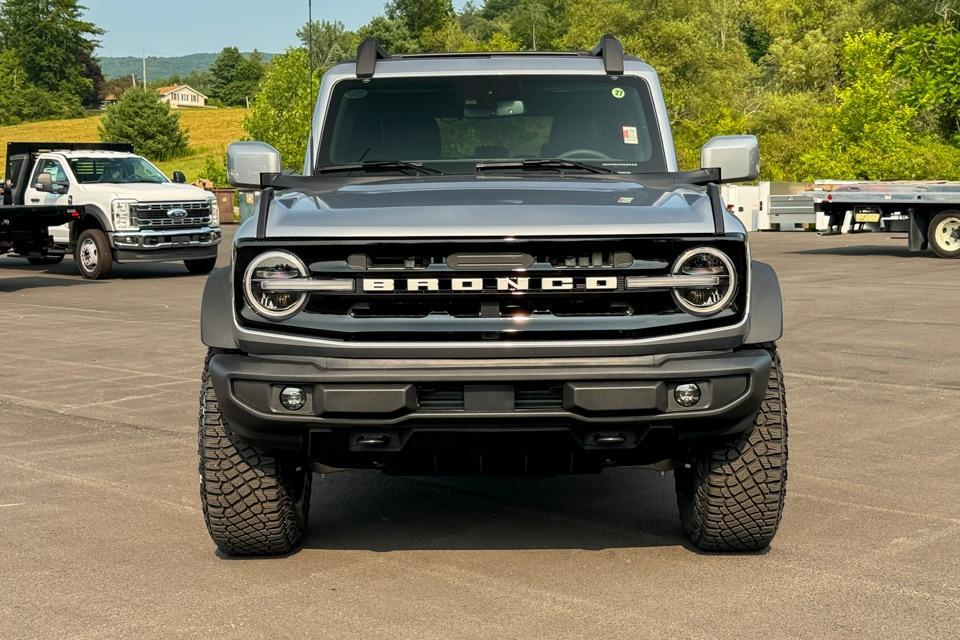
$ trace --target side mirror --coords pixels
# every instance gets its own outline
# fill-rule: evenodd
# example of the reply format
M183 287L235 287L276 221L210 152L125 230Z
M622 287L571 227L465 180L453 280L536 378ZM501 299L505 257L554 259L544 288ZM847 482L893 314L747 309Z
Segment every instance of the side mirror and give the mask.
M67 194L70 187L69 182L53 182L53 192L60 195Z
M720 136L712 138L707 144L702 147L701 156L701 169L720 169L720 183L754 181L760 176L760 163L759 146L757 138L752 135L737 135L735 136Z
M227 165L228 181L233 187L252 189L259 189L261 185L261 174L280 173L282 169L281 160L281 154L269 144L261 142L236 142L229 145L227 153Z
M54 193L52 177L49 173L40 173L34 188L39 192Z
M174 171L172 177L174 183L181 184L186 184L186 178L185 174L181 171Z

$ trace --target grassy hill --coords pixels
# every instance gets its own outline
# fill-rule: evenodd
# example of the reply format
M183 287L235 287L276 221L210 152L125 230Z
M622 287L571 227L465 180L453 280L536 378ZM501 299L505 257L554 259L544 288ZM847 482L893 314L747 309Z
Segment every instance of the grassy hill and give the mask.
M147 57L147 69L148 79L158 80L178 76L185 76L196 71L204 71L210 68L218 56L218 53L200 53L177 57ZM138 57L104 57L99 59L104 76L108 79L115 78L128 77L134 72L139 79L142 74L142 59ZM266 63L272 59L274 54L260 53L262 58Z
M184 171L190 183L198 178L207 158L212 155L223 155L228 144L243 137L242 122L247 113L246 109L179 110L182 124L189 134L191 153L187 157L156 163L169 176L176 170ZM98 128L100 116L79 119L36 122L0 127L0 167L6 167L6 144L11 141L30 142L99 142Z

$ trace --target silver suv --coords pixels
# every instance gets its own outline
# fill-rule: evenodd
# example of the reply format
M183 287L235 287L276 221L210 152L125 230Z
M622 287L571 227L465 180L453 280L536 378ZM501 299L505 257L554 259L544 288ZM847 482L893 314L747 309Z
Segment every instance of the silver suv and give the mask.
M229 151L229 179L238 186L263 189L259 215L241 227L234 241L234 264L211 275L203 300L202 337L209 350L203 375L199 432L201 493L207 525L216 544L227 554L282 554L297 546L306 526L314 472L348 468L403 474L501 474L517 476L589 473L624 465L674 471L682 523L694 546L712 550L758 550L770 544L779 524L785 496L787 431L783 377L776 345L783 331L779 281L770 266L751 260L745 228L723 208L717 183L756 179L760 163L753 136L717 137L704 146L701 171L679 172L666 109L656 73L607 35L592 53L389 55L372 38L360 45L356 62L339 66L324 75L302 176L281 175L279 153L263 143L236 143Z

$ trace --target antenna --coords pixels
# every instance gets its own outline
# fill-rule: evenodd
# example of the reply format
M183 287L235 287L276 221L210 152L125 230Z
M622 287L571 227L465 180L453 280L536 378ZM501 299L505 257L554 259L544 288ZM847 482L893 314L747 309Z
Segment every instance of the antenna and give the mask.
M313 42L314 34L312 14L312 0L308 0L308 54L309 92L311 100L315 100L314 81L315 70L314 65L314 49ZM313 147L313 134L312 111L311 114L311 120L310 133L308 141L307 158L308 170L311 175L314 170Z

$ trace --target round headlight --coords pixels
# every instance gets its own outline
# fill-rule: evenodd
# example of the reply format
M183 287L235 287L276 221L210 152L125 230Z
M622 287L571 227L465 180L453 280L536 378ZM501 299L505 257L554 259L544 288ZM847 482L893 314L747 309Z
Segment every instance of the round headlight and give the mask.
M673 296L678 305L689 313L700 316L709 316L720 312L730 304L736 293L737 284L736 271L730 258L720 250L708 247L687 250L675 263L672 272L679 276L716 276L716 285L674 289Z
M271 251L256 257L247 268L244 277L244 290L247 303L258 315L271 320L282 320L290 317L300 311L306 302L307 297L306 293L285 291L269 291L263 286L265 282L278 282L308 277L307 267L296 255L283 251Z

